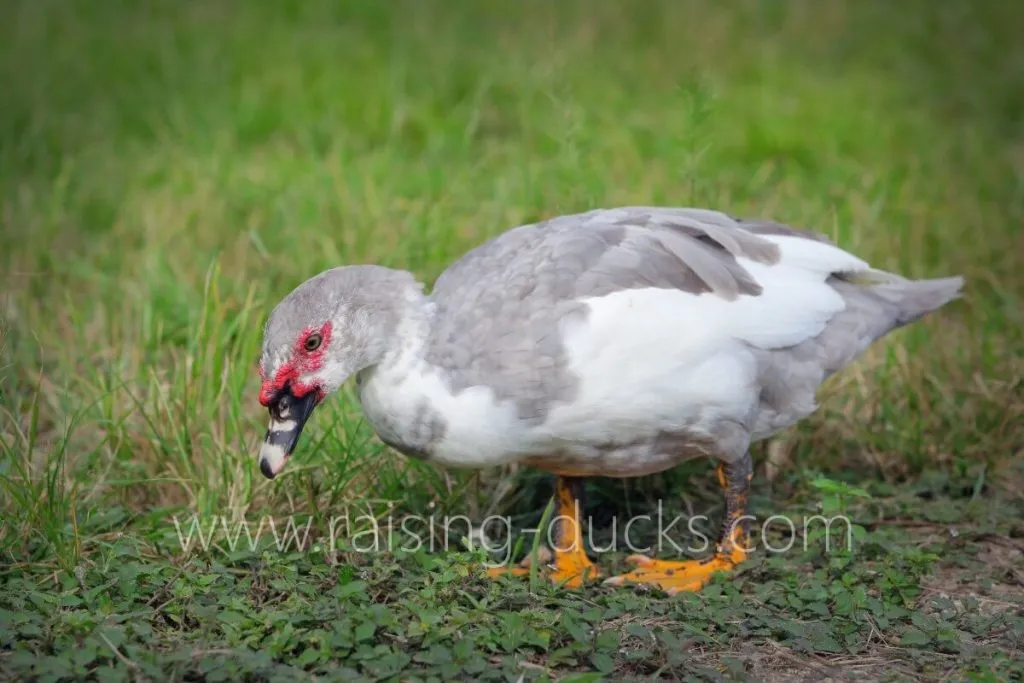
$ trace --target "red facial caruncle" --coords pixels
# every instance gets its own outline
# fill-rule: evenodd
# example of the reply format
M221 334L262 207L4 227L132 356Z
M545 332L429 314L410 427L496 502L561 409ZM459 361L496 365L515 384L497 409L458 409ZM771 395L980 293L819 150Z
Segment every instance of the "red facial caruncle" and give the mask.
M264 375L265 370L261 363L260 372L262 384L258 399L262 406L268 407L277 395L288 385L293 396L300 399L311 391L316 391L321 399L323 398L323 388L317 383L301 383L300 377L321 369L326 351L330 342L333 326L329 320L318 329L310 327L303 330L296 340L291 357L278 368L273 378L269 378ZM306 344L315 333L322 339L315 350L309 351Z

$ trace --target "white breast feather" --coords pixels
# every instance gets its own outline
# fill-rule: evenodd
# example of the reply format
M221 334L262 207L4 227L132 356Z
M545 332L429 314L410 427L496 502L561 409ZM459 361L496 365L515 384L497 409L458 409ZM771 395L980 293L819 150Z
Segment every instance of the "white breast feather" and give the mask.
M364 409L372 421L374 415L384 415L395 424L406 425L415 420L422 402L426 399L431 410L440 413L446 424L445 434L431 458L439 464L458 467L478 467L495 466L515 460L526 442L526 428L517 418L514 405L497 401L491 389L481 386L471 387L454 395L449 392L437 370L424 363L419 363L411 367L405 367L389 376L383 373L367 384L363 396Z

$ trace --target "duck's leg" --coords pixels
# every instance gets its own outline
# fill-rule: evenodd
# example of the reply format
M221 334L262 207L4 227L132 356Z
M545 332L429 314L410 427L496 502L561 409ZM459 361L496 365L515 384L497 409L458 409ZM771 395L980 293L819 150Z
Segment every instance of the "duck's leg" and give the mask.
M726 500L726 512L721 535L714 554L707 559L680 561L656 560L640 555L632 555L625 560L636 567L633 571L606 579L605 585L645 584L658 586L670 594L687 591L699 591L716 572L728 572L746 559L746 549L749 543L749 520L745 519L747 499L752 473L752 460L747 452L743 457L734 463L720 464L717 470L718 479Z
M582 507L583 478L558 476L555 481L555 498L556 504L553 533L550 541L554 546L546 555L543 566L537 569L553 582L573 588L581 586L586 580L599 578L599 569L590 560L585 552L580 515ZM531 572L528 556L519 566L490 568L487 573L494 578L504 575L526 576ZM537 531L544 534L546 529Z

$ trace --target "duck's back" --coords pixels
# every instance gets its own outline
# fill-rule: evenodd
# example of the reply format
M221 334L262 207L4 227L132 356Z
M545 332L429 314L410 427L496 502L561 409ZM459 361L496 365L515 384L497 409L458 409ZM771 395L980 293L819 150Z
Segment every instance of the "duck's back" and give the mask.
M436 310L424 358L440 371L451 393L482 386L495 402L510 402L518 420L540 444L573 444L581 459L599 457L586 449L606 444L627 459L629 442L642 443L643 451L680 449L680 438L710 442L712 447L742 454L749 442L795 422L814 409L814 393L823 378L843 366L885 332L943 304L959 291L959 278L915 283L875 270L819 235L768 222L738 221L716 211L631 207L564 216L511 230L467 253L438 278L431 294ZM871 286L856 282L870 277Z

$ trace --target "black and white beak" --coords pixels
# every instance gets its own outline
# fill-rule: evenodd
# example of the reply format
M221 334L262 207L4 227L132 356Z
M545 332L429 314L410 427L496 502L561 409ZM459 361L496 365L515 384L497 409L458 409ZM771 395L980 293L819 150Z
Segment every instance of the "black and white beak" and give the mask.
M310 391L302 397L298 398L291 393L290 388L286 388L270 403L269 410L271 419L259 455L259 467L262 474L269 479L273 479L283 468L287 460L295 448L304 427L318 402L318 392Z

